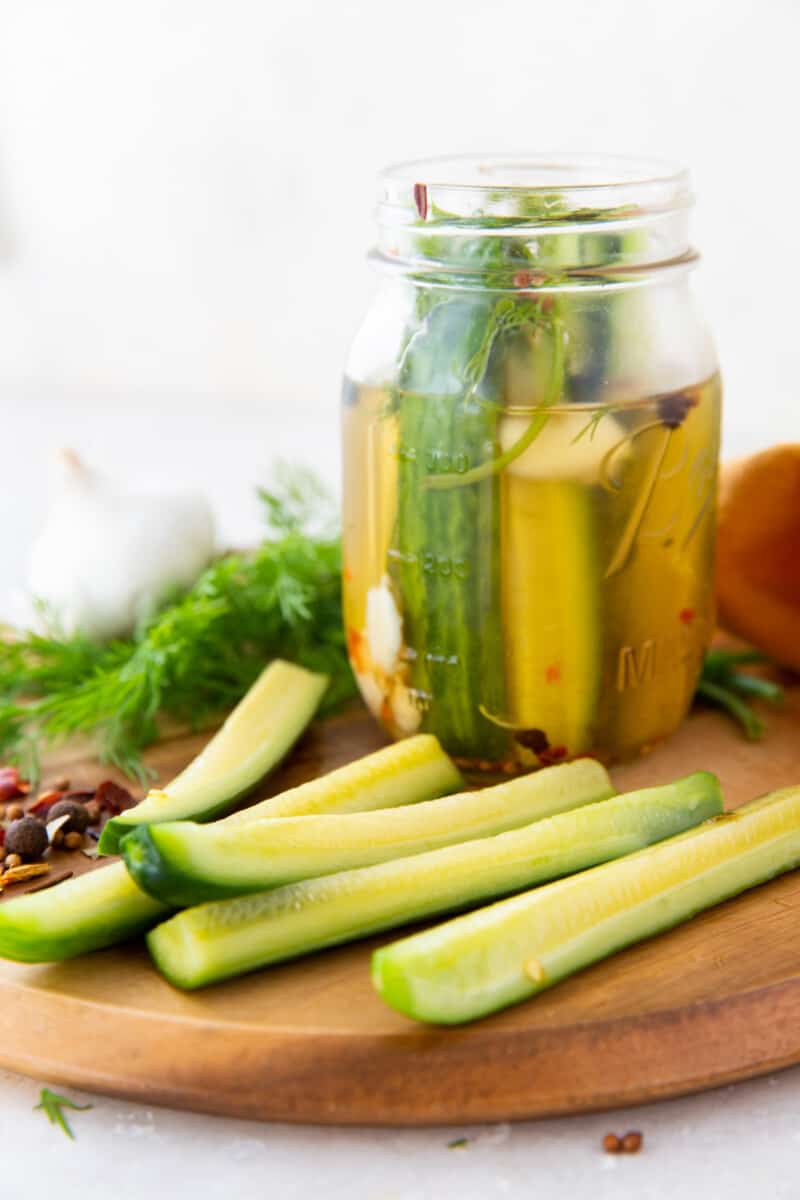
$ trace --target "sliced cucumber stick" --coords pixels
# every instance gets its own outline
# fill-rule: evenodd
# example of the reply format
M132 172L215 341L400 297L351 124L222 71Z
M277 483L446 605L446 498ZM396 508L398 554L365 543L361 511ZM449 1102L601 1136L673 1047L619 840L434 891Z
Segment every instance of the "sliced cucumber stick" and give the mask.
M150 932L147 945L158 968L174 985L187 989L200 987L256 968L549 880L633 851L681 831L721 811L720 787L714 777L702 772L677 783L619 796L488 838L447 847L411 857L292 884L263 893L199 905L174 916Z
M453 1024L476 1019L533 995L586 966L640 940L671 927L701 911L800 864L800 786L772 794L652 848L500 902L388 946L373 955L373 983L384 1000L406 1015L425 1022Z
M41 962L62 960L115 944L142 933L169 913L169 908L141 891L130 877L123 863L114 862L49 889L8 900L0 908L0 957L21 962Z
M143 932L170 912L169 907L140 891L120 862L41 892L7 901L0 908L0 957L31 962L65 959L114 944ZM322 777L274 797L219 822L218 827L234 828L242 837L242 823L256 814L261 817L309 813L370 810L382 803L395 805L425 800L458 787L462 782L458 772L432 735L421 735L378 751Z
M256 891L302 879L416 854L445 845L490 836L614 794L606 770L593 759L580 759L477 792L464 793L411 806L368 813L290 817L251 821L244 828L239 824L204 826L186 822L141 827L123 839L122 850L129 871L142 888L166 903L179 906Z
M141 803L107 822L99 843L101 853L116 853L122 836L138 824L185 819L204 821L221 815L281 761L312 719L328 685L328 677L276 659L265 669L202 752L163 790L152 790Z
M402 806L452 793L463 787L463 780L458 770L432 734L420 734L390 745L317 778L232 814L215 825L227 828L264 817L274 817L361 812Z

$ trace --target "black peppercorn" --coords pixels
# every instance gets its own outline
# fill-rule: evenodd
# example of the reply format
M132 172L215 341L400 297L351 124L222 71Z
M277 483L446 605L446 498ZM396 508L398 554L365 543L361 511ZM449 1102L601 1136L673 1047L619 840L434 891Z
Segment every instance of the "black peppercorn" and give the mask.
M24 860L29 861L39 859L44 852L48 845L48 837L44 825L34 817L25 816L12 822L6 830L5 839L5 849L10 854L17 854Z
M74 832L83 833L90 823L90 815L84 804L73 800L64 799L56 802L49 810L47 818L48 823L65 816L70 818L60 826L61 831L66 834Z

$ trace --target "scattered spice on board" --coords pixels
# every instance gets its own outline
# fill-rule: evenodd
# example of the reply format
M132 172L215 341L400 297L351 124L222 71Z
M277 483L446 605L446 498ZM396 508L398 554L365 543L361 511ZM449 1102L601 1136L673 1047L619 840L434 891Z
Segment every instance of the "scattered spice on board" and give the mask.
M0 875L0 885L4 886L10 884L21 882L49 873L51 867L46 863L25 863L19 862L3 871ZM16 855L10 855L5 859L6 865L10 860L20 857Z
M630 1130L621 1137L612 1132L607 1133L602 1139L602 1149L609 1154L634 1154L639 1152L642 1147L644 1138L642 1133L637 1130Z
M42 822L33 816L24 816L11 822L5 830L4 845L8 853L18 854L24 861L34 861L40 859L49 844L48 834Z
M27 795L30 789L28 783L22 779L17 768L13 766L0 767L0 802L5 802L18 797Z
M66 789L62 789L54 788L43 792L39 795L35 802L28 807L28 814L38 817L46 821L49 819L49 810L64 797L66 793Z
M90 858L97 858L96 848L85 850L85 838L97 842L104 820L121 812L136 802L131 793L111 780L102 781L94 790L70 791L70 780L61 779L51 785L43 786L37 795L14 766L0 766L0 895L8 885L25 883L43 876L42 882L24 890L32 891L48 888L72 876L74 872L69 869L51 871L49 850L56 849L83 853Z
M135 803L134 797L128 789L115 783L111 780L106 780L99 784L94 794L94 801L101 811L106 811L112 816L117 815Z
M44 1087L40 1093L39 1103L35 1105L33 1111L40 1110L44 1112L51 1124L58 1125L70 1139L74 1141L74 1135L71 1127L63 1111L66 1108L78 1111L86 1111L92 1108L92 1104L80 1105L71 1100Z

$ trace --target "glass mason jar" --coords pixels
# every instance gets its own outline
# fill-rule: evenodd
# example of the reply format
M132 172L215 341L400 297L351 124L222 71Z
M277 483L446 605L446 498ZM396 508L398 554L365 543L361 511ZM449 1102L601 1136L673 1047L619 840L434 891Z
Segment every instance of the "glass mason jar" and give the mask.
M394 167L380 177L378 245L372 256L382 273L381 286L351 348L343 393L345 618L351 659L365 702L395 738L429 730L466 767L513 772L588 754L607 760L631 756L672 732L688 710L714 622L712 575L721 389L714 349L689 290L689 273L697 258L688 243L689 183L687 172L649 161L579 155L560 162L544 158L445 158Z

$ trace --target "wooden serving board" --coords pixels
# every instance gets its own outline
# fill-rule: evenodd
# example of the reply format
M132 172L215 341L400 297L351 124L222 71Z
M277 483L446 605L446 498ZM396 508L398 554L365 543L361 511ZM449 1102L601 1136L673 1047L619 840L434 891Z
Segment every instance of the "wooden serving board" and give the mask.
M465 1028L423 1028L386 1008L369 985L369 952L392 934L271 969L194 994L180 994L158 977L140 945L110 950L68 963L36 967L0 964L0 1065L44 1080L175 1107L254 1118L304 1122L410 1125L515 1119L637 1103L712 1087L800 1062L800 871L775 881L694 919L691 923L604 961L528 1003ZM800 781L800 692L791 693L784 711L771 715L766 741L752 746L719 714L695 713L671 741L613 774L620 789L653 784L702 767L719 773L730 807L772 788ZM321 723L308 733L287 767L273 778L264 796L380 746L381 736L365 713L359 711ZM198 751L202 738L182 738L160 745L150 757L167 778ZM80 757L67 764L74 788L108 773Z

